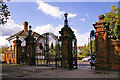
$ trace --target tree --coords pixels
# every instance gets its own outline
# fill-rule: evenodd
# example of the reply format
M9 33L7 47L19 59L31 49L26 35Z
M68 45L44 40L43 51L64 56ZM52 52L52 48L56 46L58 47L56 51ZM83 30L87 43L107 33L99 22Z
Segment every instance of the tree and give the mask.
M91 56L90 51L91 50L90 47L91 42L89 42L87 46L84 48L80 49L80 52L82 56ZM95 54L95 40L92 40L92 55Z
M120 8L116 8L115 4L114 6L113 4L111 8L113 9L110 11L110 12L105 14L105 18L104 18L103 22L102 26L103 25L102 27L106 30L107 30L108 34L108 38L112 38L117 39L115 38L119 39L118 38L120 39L120 11L119 13L120 9Z
M5 4L4 4L3 0L0 0L0 24L5 24L9 18L10 14L10 12L8 10L8 6ZM9 1L11 0L6 0Z
M89 49L87 45L85 48L80 49L82 57L83 56L89 56Z
M95 40L92 40L92 56L93 55L97 54L95 52L96 49L95 44ZM88 43L89 51L91 50L91 47L90 49L91 42ZM90 52L88 53L91 55Z
M4 53L5 50L9 50L8 49L7 47L1 47L0 49L0 53Z

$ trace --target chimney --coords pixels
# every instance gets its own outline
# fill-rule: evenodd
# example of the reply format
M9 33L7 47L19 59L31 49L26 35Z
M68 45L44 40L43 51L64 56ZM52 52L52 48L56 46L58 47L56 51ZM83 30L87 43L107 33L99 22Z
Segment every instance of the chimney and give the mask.
M24 31L28 32L28 22L26 21L22 24L24 24Z

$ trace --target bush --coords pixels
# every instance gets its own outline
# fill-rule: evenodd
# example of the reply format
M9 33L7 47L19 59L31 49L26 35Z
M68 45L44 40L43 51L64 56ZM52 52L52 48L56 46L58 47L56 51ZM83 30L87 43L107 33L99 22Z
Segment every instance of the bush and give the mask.
M77 60L83 60L81 59L85 57L81 55L78 55L77 58Z

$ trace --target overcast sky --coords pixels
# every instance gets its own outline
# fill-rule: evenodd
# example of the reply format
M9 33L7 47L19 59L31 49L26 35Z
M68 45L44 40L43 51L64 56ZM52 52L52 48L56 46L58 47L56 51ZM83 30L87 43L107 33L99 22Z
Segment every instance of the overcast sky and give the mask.
M64 22L64 13L66 12L68 13L68 17L69 25L75 33L76 34L78 43L77 41L78 46L83 46L88 43L88 40L90 31L94 29L92 23L93 25L96 21L100 21L98 19L98 15L107 13L111 10L111 6L114 4L116 5L118 4L117 0L109 2L88 2L85 0L87 2L74 1L76 2L46 2L38 0L34 0L36 1L26 2L6 2L11 13L11 16L7 24L3 25L0 25L0 46L4 46L8 44L8 42L4 39L18 32L23 29L23 23L24 21L28 21L29 25L33 26L32 27L32 30L38 32L36 33L42 34L46 32L51 32L58 36L60 36L59 32L63 26Z

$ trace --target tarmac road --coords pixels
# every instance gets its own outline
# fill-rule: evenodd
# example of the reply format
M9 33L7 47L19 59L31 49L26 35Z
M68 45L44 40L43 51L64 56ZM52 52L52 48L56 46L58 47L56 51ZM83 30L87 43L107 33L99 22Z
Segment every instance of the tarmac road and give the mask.
M78 66L90 66L89 62L78 62Z
M91 70L89 62L79 62L78 67L78 69L70 70L66 69L58 68L43 66L27 66L11 65L6 64L2 65L2 72L4 72L0 75L2 75L3 79L6 78L9 80L9 78L23 78L27 79L28 78L36 78L34 79L39 78L114 78L118 79L116 78L120 77L118 74L118 71L97 71L94 69Z

